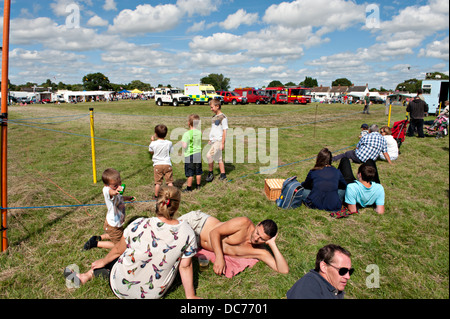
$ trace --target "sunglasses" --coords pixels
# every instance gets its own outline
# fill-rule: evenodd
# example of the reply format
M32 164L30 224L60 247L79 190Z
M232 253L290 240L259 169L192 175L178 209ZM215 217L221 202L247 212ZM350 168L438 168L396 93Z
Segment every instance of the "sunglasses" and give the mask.
M328 263L326 263L330 266L336 269L336 271L337 269L340 276L345 276L348 272L350 276L352 275L355 269L353 268L347 269L349 268L342 267L344 268L339 268L332 265Z

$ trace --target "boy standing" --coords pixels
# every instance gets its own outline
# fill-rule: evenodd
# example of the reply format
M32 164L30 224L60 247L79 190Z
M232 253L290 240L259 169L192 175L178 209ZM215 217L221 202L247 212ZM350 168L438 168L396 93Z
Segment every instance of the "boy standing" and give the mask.
M214 164L214 160L218 162L220 173L219 180L226 180L225 168L222 156L222 152L225 147L226 134L228 129L228 121L226 116L222 113L220 100L214 99L209 101L210 108L214 115L212 118L212 125L209 138L209 144L212 146L207 155L208 162L209 168L209 172L206 181L210 182L214 179L213 168Z
M198 130L198 125L200 121L200 117L196 114L191 114L188 118L189 131L183 134L182 141L182 145L183 149L185 149L184 153L185 157L185 175L187 178L187 188L182 191L188 192L192 191L193 178L194 174L196 177L197 187L200 187L201 183L201 178L203 173L202 168L202 159L201 146L202 134L200 130Z
M106 221L105 219L104 227L105 233L100 236L93 236L84 244L84 250L88 250L96 247L109 249L113 248L116 243L120 241L123 235L123 226L125 219L125 201L133 201L136 199L132 196L123 196L119 193L123 191L120 174L116 169L108 168L102 173L102 180L104 184L103 193L107 210Z
M162 124L155 126L155 134L151 138L151 142L149 146L149 152L154 155L152 157L154 170L155 192L155 200L158 196L159 192L163 179L168 186L173 186L173 174L171 161L170 154L173 150L173 146L171 141L165 139L168 130L166 126Z

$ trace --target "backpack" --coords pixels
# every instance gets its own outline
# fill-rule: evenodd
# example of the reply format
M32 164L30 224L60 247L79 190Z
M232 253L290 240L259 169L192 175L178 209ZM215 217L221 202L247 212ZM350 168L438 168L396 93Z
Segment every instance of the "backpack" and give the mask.
M285 209L296 208L301 206L303 198L303 192L304 188L302 187L300 182L297 181L297 177L293 175L293 177L286 179L283 183L280 197L276 201L277 206Z

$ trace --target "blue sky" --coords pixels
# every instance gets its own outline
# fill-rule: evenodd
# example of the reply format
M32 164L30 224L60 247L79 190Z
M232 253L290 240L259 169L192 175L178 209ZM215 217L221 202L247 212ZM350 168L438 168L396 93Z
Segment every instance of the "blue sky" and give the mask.
M346 77L356 85L393 89L398 83L411 78L423 79L427 71L449 73L449 0L385 1L371 2L336 0L305 0L283 1L253 0L174 0L168 1L150 0L47 0L35 1L11 0L10 64L9 77L14 85L29 82L43 83L49 78L54 82L81 83L84 75L94 72L102 72L114 83L128 83L136 79L156 86L160 84L182 87L189 83L198 83L201 78L211 73L222 73L231 80L231 88L242 86L262 87L273 80L298 83L308 76L317 78L319 85L328 86L337 78ZM3 0L0 8L3 17Z

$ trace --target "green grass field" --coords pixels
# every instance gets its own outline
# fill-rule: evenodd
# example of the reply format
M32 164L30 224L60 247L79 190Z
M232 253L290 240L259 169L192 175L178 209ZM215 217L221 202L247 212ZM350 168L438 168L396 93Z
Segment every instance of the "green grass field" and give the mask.
M346 288L346 299L449 299L449 139L407 138L401 148L400 158L391 166L385 162L377 162L380 178L386 192L386 214L378 215L371 209L365 209L347 219L333 219L327 212L308 209L282 210L265 197L263 181L267 178L286 178L296 175L301 182L315 163L314 159L321 148L328 147L336 154L353 148L357 142L361 123L386 125L388 120L384 113L384 106L372 105L370 115L361 114L362 105L305 105L223 106L222 110L228 116L230 128L238 129L278 128L278 168L274 174L257 174L260 170L268 167L270 163L251 163L246 151L244 164L233 161L226 163L228 182L214 181L182 197L181 214L200 209L222 220L245 215L255 223L267 218L275 220L279 227L278 246L291 267L288 275L277 274L261 262L231 279L215 276L211 266L204 272L198 271L198 264L194 263L194 279L197 295L204 298L251 299L282 299L293 284L313 267L318 249L329 243L339 244L351 252L353 266L356 270ZM127 206L127 220L140 216L153 216L153 171L148 146L155 124L167 124L170 134L187 125L187 116L192 113L200 114L203 131L210 127L211 111L207 105L185 107L155 106L154 101L125 101L121 102L51 105L10 106L8 132L8 207L27 207L8 210L8 251L0 255L0 298L69 298L84 299L115 298L106 280L97 279L78 289L67 289L62 272L67 265L77 264L81 271L87 271L93 261L104 256L108 251L98 249L82 252L82 246L91 236L101 234L106 211L103 205L101 173L110 166L121 171L122 181L127 184L126 194L135 196L138 202ZM94 107L97 184L93 183L89 118L89 107ZM370 265L378 266L380 277L379 288L370 288L366 282L371 273L365 270ZM174 168L175 185L184 189L185 180L183 163L175 163ZM185 298L179 278L166 295L167 299ZM391 123L405 119L405 108L394 105ZM245 137L245 149L251 149L251 137ZM73 206L60 208L28 208L60 205ZM100 205L72 207L81 203ZM267 152L271 144L266 141Z

